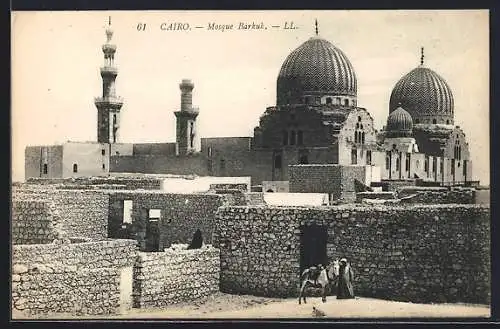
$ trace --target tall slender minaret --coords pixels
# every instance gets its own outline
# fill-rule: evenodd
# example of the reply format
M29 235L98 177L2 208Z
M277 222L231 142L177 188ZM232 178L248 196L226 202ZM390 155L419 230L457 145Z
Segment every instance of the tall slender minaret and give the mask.
M114 64L114 57L116 50L116 45L110 43L113 35L113 31L111 28L111 18L110 16L106 32L107 41L102 47L104 55L104 65L100 68L100 72L102 79L102 96L95 98L95 105L98 111L98 115L97 138L99 143L116 143L119 138L120 112L123 102L121 98L116 96L115 86L115 82L118 72L117 68Z
M192 106L192 91L194 88L194 84L189 80L185 79L181 81L179 86L181 91L181 110L174 112L176 119L176 155L184 155L193 153L197 151L197 143L198 137L196 132L197 128L197 124L196 119L199 113L199 109Z

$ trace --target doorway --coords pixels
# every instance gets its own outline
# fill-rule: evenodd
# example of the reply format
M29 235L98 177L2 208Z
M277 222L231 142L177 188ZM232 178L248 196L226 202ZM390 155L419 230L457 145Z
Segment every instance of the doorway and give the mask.
M327 238L328 234L326 226L312 225L310 226L302 226L300 229L301 233L300 240L300 267L301 273L305 269L311 266L321 264L326 265L327 261Z
M159 251L160 247L159 230L159 223L161 219L161 209L150 209L148 215L146 223L146 236L145 247L147 252L152 252Z

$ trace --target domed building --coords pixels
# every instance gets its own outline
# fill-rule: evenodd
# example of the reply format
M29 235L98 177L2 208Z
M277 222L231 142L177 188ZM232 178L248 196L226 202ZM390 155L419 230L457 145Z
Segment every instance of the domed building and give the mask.
M468 146L463 130L454 126L454 105L452 91L444 79L434 71L424 66L423 52L420 65L402 77L395 85L390 95L389 115L386 128L379 134L374 128L374 120L367 110L358 106L356 72L347 55L337 46L319 36L316 24L316 34L291 51L281 65L276 82L276 105L267 108L262 115L252 137L230 137L200 138L197 132L199 109L193 106L192 98L195 84L187 79L180 83L180 109L174 112L176 119L176 141L164 143L121 143L119 139L122 99L116 95L115 82L118 72L114 62L116 46L110 43L112 32L109 26L106 32L107 41L103 48L105 65L101 68L103 95L95 100L98 113L98 143L57 145L45 147L27 147L26 152L26 177L40 177L47 178L107 175L111 172L166 174L194 174L200 176L234 177L251 176L252 185L262 186L263 191L298 192L322 192L338 198L355 196L356 183L366 189L372 181L389 180L423 180L444 183L470 181L471 170Z
M386 164L382 176L388 179L419 179L446 184L464 183L471 180L472 171L468 146L464 132L458 126L454 127L454 105L453 94L450 87L442 77L432 70L424 66L424 54L422 49L420 65L402 77L395 85L390 96L389 115L385 129L381 134L386 155ZM411 151L408 145L410 136L414 146Z

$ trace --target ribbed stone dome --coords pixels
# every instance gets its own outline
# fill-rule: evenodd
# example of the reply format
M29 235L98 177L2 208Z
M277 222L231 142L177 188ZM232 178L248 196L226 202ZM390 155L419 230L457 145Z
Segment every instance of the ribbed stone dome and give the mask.
M386 132L387 130L388 137L407 137L411 136L413 127L413 121L410 113L401 107L399 107L391 112L388 118L387 123Z
M407 110L411 115L415 124L424 123L428 123L453 124L454 116L454 101L452 92L446 81L434 71L421 65L411 71L399 80L392 91L390 99L390 113L395 110L400 106Z
M339 96L349 96L354 99L357 94L357 80L353 67L345 54L338 48L326 40L317 37L313 37L294 50L286 59L283 64L279 73L277 81L277 105L302 103L304 95L309 95L322 96L326 95Z

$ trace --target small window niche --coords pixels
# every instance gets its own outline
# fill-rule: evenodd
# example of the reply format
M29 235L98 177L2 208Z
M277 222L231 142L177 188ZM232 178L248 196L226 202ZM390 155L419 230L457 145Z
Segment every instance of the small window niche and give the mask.
M48 174L48 164L44 163L46 164L43 164L43 174Z
M161 209L150 209L149 212L149 220L159 220L161 217Z
M75 164L73 164L73 173L78 173L78 166L75 162Z

